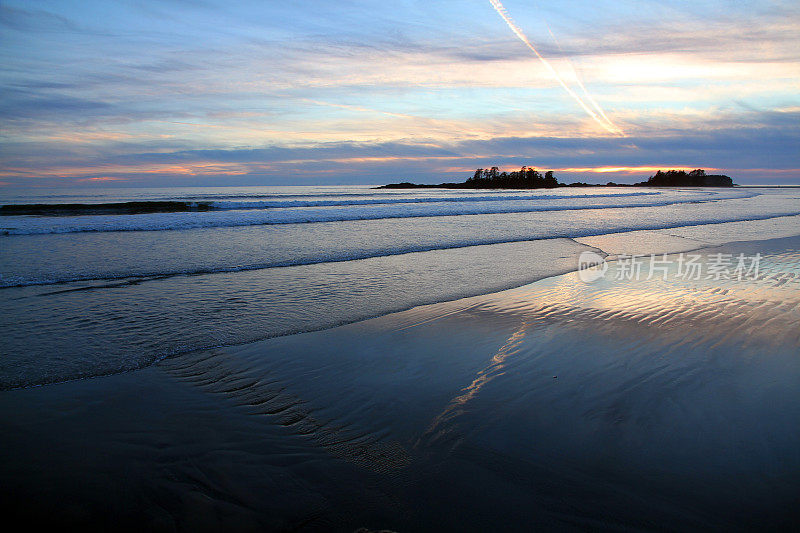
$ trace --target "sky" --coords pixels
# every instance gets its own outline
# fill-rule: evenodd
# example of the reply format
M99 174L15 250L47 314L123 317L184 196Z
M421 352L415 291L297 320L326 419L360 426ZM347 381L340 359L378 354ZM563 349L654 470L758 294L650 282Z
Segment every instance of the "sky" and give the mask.
M661 169L700 168L729 175L739 184L800 184L800 2L790 1L675 0L663 1L402 0L391 2L350 0L232 1L198 0L0 1L0 189L21 187L196 186L377 184L398 181L433 183L465 179L477 168L496 166L508 171L524 165L554 172L562 182L636 182Z

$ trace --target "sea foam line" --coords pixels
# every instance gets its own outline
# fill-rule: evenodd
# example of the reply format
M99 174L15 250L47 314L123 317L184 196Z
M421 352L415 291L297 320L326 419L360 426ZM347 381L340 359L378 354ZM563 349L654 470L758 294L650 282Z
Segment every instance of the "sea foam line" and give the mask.
M457 249L479 246L560 239L571 239L637 231L667 230L677 228L774 219L790 216L800 216L800 210L788 213L718 219L695 220L688 223L654 224L639 226L622 226L601 228L579 232L568 232L543 236L522 236L514 238L490 239L469 239L425 246L404 246L379 250L351 251L339 253L323 253L316 257L308 257L298 260L285 260L224 267L145 271L114 274L93 274L32 279L0 276L0 290L33 286L61 285L80 282L110 282L104 285L72 288L57 292L115 287L181 276L231 273L331 263L337 263L367 259L403 255L413 253Z
M379 209L369 206L351 206L338 209L234 210L123 215L89 215L70 217L38 217L12 216L0 218L0 235L23 235L98 232L154 231L268 225L293 224L449 216L507 214L598 209L660 207L688 203L701 203L753 197L758 193L742 193L735 195L704 197L692 197L626 204L601 204L534 206L477 205L473 206L461 205L457 202L446 205L431 206L410 204L389 206Z
M659 192L631 192L624 193L589 194L577 195L495 195L449 197L415 197L371 198L352 200L254 200L237 199L217 200L183 200L179 199L159 200L142 200L99 203L76 203L66 204L60 203L10 204L0 205L0 216L42 215L47 216L62 216L144 214L179 212L197 212L223 210L267 209L309 207L322 207L429 203L519 201L541 201L575 199L616 198L659 195Z

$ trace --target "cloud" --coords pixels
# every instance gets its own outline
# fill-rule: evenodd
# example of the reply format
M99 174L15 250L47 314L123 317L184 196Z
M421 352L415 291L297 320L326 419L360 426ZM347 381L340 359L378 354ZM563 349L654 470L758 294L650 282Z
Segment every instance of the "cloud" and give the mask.
M70 31L77 31L78 27L65 17L61 16L42 10L31 10L4 5L0 7L0 25L12 30L30 32L47 32Z
M32 157L5 161L5 171L0 174L5 181L41 176L50 178L87 179L102 176L145 182L156 178L163 184L200 183L215 179L227 184L280 184L305 183L315 180L327 183L380 183L389 178L413 179L434 182L465 177L464 169L492 166L513 167L528 165L548 169L559 169L567 175L594 181L603 173L602 179L639 178L653 168L709 168L741 172L735 176L740 183L761 176L777 176L784 180L798 178L796 148L800 143L800 110L783 112L751 112L738 118L746 117L748 124L744 126L722 121L710 124L707 131L681 130L649 131L623 139L602 137L497 137L479 140L464 140L447 144L403 142L356 143L350 142L322 143L309 146L273 146L238 149L181 149L152 152L136 151L137 143L119 143L118 148L125 153L95 155L85 158L69 156L69 151L44 158L34 147L15 149L16 154L27 153Z
M95 183L99 182L120 181L128 181L124 178L105 176L96 176L98 177L81 178L74 180L77 182L90 182Z
M56 115L60 116L77 114L84 118L89 114L105 111L111 108L109 104L88 99L59 95L49 95L42 93L36 93L11 90L7 92L0 105L0 117L8 119L30 118L40 116L46 117Z
M609 117L632 137L624 141L608 140L504 26L487 2L413 2L387 8L365 1L222 4L216 1L47 3L37 10L12 0L0 7L4 49L0 110L4 125L0 153L3 181L70 180L112 176L154 184L186 183L190 179L236 183L279 183L317 179L321 182L382 182L388 176L434 181L471 166L532 164L557 168L646 167L658 164L792 171L798 142L796 96L800 90L800 8L793 2L646 3L626 0L543 5L537 8L517 0L506 1L520 26L566 80L573 64ZM544 16L558 40L539 22Z

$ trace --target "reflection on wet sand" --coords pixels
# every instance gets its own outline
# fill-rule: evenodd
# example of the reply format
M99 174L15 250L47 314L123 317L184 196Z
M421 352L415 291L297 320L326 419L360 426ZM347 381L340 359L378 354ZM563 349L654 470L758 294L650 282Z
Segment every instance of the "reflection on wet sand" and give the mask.
M514 491L560 525L646 527L652 517L684 527L737 527L753 517L772 525L787 521L781 511L799 487L800 410L796 390L800 369L796 356L800 342L800 252L780 249L765 254L759 277L752 280L652 280L621 282L612 278L585 284L573 273L495 294L428 306L330 330L270 340L248 346L180 357L165 363L165 368L210 392L220 393L242 404L265 405L260 411L298 436L361 469L381 475L395 498L400 498L424 524L465 525L424 499L423 484L443 490L492 471L485 490L500 493ZM458 501L472 510L472 520L486 526L496 519L496 499ZM504 526L518 527L515 516Z
M126 509L146 526L154 509L149 494L159 494L159 517L186 524L188 516L211 516L209 523L230 523L231 517L247 518L255 529L351 531L363 526L396 530L665 529L739 530L760 528L787 529L800 524L796 503L800 488L800 358L800 238L729 246L731 253L759 251L764 258L757 280L662 280L581 282L576 274L566 274L503 292L431 305L331 329L176 356L149 370L61 386L3 393L2 419L25 461L0 461L18 495L46 485L79 499L94 497L88 487L107 476L126 486L110 509ZM37 445L55 433L66 443L48 451L48 468L38 468ZM112 458L75 470L73 457ZM129 477L130 463L149 475ZM147 386L148 397L139 399L136 391ZM165 420L195 421L185 427ZM109 435L106 424L121 428ZM154 408L137 409L139 400Z
M447 432L443 425L450 423L463 412L467 403L476 396L482 387L496 377L502 375L506 359L515 353L523 341L529 325L525 322L513 333L493 357L488 365L479 371L471 384L463 389L461 394L453 398L444 410L436 416L416 445L420 446L423 442L429 443L440 439L446 436Z
M798 487L800 423L796 383L800 381L800 275L800 252L779 246L765 254L758 278L750 280L677 280L673 277L624 282L609 277L594 283L582 283L574 273L543 280L520 288L454 302L432 305L326 331L270 340L239 348L178 358L164 365L194 384L244 403L265 402L267 417L294 430L298 436L359 467L381 476L424 523L461 524L424 499L421 483L444 488L493 471L485 490L500 492L514 491L560 523L645 527L652 516L686 527L736 526L749 515L774 525L788 519L780 511ZM491 499L458 503L473 508L474 523L487 525L497 514L486 507ZM186 366L192 356L203 361ZM510 517L506 527L520 526Z

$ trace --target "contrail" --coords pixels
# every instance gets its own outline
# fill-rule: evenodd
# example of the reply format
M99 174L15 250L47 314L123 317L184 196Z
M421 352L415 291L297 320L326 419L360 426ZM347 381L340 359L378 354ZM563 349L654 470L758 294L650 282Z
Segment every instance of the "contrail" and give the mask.
M621 129L619 128L610 121L601 110L597 112L587 105L582 98L567 85L558 73L552 66L538 51L529 40L522 30L516 24L510 16L503 5L499 0L489 0L493 7L504 20L517 37L534 53L569 95L583 108L586 113L605 129L611 133L615 134L624 135ZM596 103L594 105L599 108Z
M624 132L614 124L607 116L604 111L587 90L569 57L565 56L566 61L573 73L576 81L585 96L595 109L607 123L616 128L620 134L624 136ZM543 21L551 37L561 52L564 52L558 41L546 21Z

